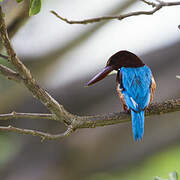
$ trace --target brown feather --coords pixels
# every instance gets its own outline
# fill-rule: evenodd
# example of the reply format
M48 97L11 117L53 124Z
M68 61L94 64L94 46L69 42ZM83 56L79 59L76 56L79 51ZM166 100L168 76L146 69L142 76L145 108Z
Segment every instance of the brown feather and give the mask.
M156 83L153 76L152 75L152 80L150 89L151 91L150 101L149 104L151 104L153 100L155 92L156 87Z
M129 111L128 110L124 97L124 95L122 94L122 90L124 89L120 89L120 85L119 82L123 83L122 82L122 75L119 70L116 77L116 90L118 94L123 106L123 110L125 111Z

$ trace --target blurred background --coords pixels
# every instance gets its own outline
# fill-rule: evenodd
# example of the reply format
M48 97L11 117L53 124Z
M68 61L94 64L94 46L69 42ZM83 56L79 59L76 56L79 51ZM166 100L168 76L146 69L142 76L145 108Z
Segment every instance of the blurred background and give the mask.
M180 32L178 28L180 15L178 6L164 8L153 15L127 18L122 21L115 20L85 25L70 25L61 21L48 11L54 10L64 17L77 20L105 15L112 15L141 10L148 10L152 8L137 0L91 0L87 1L81 0L43 0L41 12L36 16L28 17L29 1L26 0L18 5L15 0L5 0L1 4L4 10L9 33L14 47L21 60L28 66L40 85L44 88L70 112L80 115L98 114L123 111L116 92L115 85L115 75L110 76L90 88L83 88L89 79L105 66L106 61L111 55L120 50L129 50L139 56L152 70L157 83L156 95L154 101L159 102L169 99L179 97L180 87L180 82L175 76L180 73ZM79 130L69 137L62 140L41 142L40 138L10 133L0 133L0 180L74 180L78 179L93 180L115 180L119 179L128 180L153 180L155 175L168 179L168 173L174 171L180 172L180 113L176 112L162 115L147 117L145 124L145 133L142 141L135 143L132 136L131 124L127 123L105 127ZM43 105L38 102L23 86L10 81L0 76L0 113L9 113L14 110L18 112L47 112ZM45 120L33 120L20 119L7 122L1 121L1 126L13 125L22 128L35 129L55 133L62 132L65 127L58 123ZM6 60L0 59L0 63L10 66ZM0 49L4 51L1 44Z

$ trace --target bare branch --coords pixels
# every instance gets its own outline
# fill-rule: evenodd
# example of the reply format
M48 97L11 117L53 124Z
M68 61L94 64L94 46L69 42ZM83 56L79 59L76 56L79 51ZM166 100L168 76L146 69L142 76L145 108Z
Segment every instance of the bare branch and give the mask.
M35 136L40 136L42 140L42 141L46 139L51 140L55 140L63 138L69 136L73 131L74 130L70 127L68 127L66 131L64 133L56 134L55 135L39 131L35 130L23 129L14 127L10 125L11 126L6 127L0 126L0 131L5 132L14 132L20 134L25 134Z
M0 120L9 120L13 118L15 119L20 118L37 119L47 119L59 121L64 123L69 128L64 133L52 135L52 134L34 130L23 129L10 126L6 127L0 127L0 131L15 132L21 134L29 134L35 136L40 136L43 140L46 139L54 140L68 136L77 129L84 128L92 128L100 126L104 126L116 124L126 122L130 120L130 115L124 112L107 114L106 115L84 116L80 116L74 115L66 111L63 106L54 99L43 89L37 84L35 80L32 76L28 68L20 61L15 52L10 42L5 24L1 7L0 8L0 34L3 44L6 49L9 59L10 63L13 64L17 71L16 72L0 64L0 73L12 79L23 83L32 94L36 98L42 102L52 114L27 113L19 113L13 112L9 114L4 114L0 115ZM152 115L172 112L176 111L180 111L180 98L175 100L170 100L165 102L153 104L149 106L146 110L146 116ZM120 20L126 17L143 14L152 14L164 6L180 5L180 1L177 5L177 2L167 3L159 1L159 2L152 11L143 11L130 13L125 15L104 17L99 19L98 18L88 20L84 20L83 22L84 24L92 22L95 22L107 19L118 19ZM63 20L69 22L66 18ZM71 23L76 23L73 20ZM82 21L75 21L77 22L82 22Z
M119 112L121 113L112 113L104 115L86 116L78 116L74 115L73 118L72 124L68 126L68 130L61 134L58 134L54 135L47 133L46 133L39 131L34 130L22 129L10 126L6 127L0 127L0 131L4 131L13 132L20 134L27 134L35 136L40 136L43 140L47 139L51 140L55 140L68 136L74 131L78 129L85 128L92 128L117 124L127 122L131 121L130 120L130 114L128 114L124 112ZM156 103L151 105L147 108L145 112L146 116L163 114L178 111L180 111L180 99L175 99L177 100L171 100L160 103ZM50 119L54 120L53 116L49 114L23 113L16 113L14 112L10 114L1 115L0 114L0 119L7 120L8 120L14 117L15 118L29 118L33 119L37 118ZM14 115L16 116L12 115L11 114L16 114Z
M42 102L50 112L56 115L56 119L60 121L65 123L66 125L71 124L71 117L72 115L66 111L62 105L61 105L53 98L43 89L40 87L32 76L28 68L20 61L15 52L12 46L7 33L7 29L5 23L3 15L2 9L0 6L0 34L2 41L3 44L6 50L9 57L10 62L12 63L23 79L23 83L27 88L33 95L36 98Z
M146 3L146 4L151 6L154 7L156 6L156 4L152 2L150 2L146 0L140 0L145 3Z
M104 126L122 123L130 121L130 114L128 114L124 112L119 112L121 113L112 113L104 115L87 116L79 117L76 118L76 124L73 125L74 129L83 128L92 128L100 126ZM171 112L180 111L180 98L178 99L165 101L161 103L155 103L150 105L145 111L145 115L147 116L154 115L158 115Z
M0 65L0 74L4 75L6 77L11 80L17 81L18 82L22 82L23 78L19 75L20 74L3 65Z
M0 114L0 120L6 120L17 119L21 118L32 119L43 119L56 120L53 114L49 114L37 113L20 113L13 111L12 113L6 114Z
M180 5L180 1L176 2L168 2L158 1L157 5L156 3L149 2L145 0L142 1L151 6L154 7L152 10L148 11L141 11L131 12L126 14L115 16L105 16L94 18L87 19L83 20L69 20L61 16L56 12L52 10L53 11L49 11L53 14L58 18L65 22L69 24L85 24L98 22L106 20L111 20L115 19L120 20L124 19L128 17L134 16L145 15L151 15L153 14L159 10L163 7L168 6L175 6Z
M73 115L73 120L71 124L71 126L75 131L75 129L86 128L93 128L101 126L105 126L110 125L122 123L130 121L130 114L124 112L121 112L117 113L112 113L99 115L85 116L81 116ZM173 112L178 111L180 111L180 99L175 99L177 100L170 100L160 103L155 103L150 105L145 111L145 115L148 116L152 115L156 115ZM49 114L31 113L21 113L13 112L9 114L1 114L0 116L0 120L9 120L13 118L17 119L18 118L38 119L45 119L56 120L54 116L54 115Z

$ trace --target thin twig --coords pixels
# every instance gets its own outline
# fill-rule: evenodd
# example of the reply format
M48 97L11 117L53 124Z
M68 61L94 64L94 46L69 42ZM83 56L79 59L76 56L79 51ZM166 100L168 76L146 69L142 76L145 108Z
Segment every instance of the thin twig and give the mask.
M156 4L152 2L145 0L140 0L145 3L146 3L146 4L151 6L154 7L156 6Z
M12 113L6 114L0 114L0 120L6 120L17 119L21 118L26 119L44 119L55 120L55 118L53 114L49 114L37 113L21 113L13 111Z
M53 134L46 133L41 131L33 130L25 129L14 127L10 125L8 127L0 126L0 131L5 132L14 132L20 134L25 134L35 136L40 136L42 141L46 139L51 140L55 140L63 138L69 136L73 131L74 130L70 127L68 127L66 131L63 133L53 135Z
M148 11L141 11L131 12L126 14L114 16L105 16L93 18L82 20L68 20L68 19L61 16L56 12L52 10L50 12L56 16L56 17L69 24L85 24L98 22L106 20L111 20L115 19L120 20L124 19L128 17L142 15L151 15L158 11L159 10L163 7L168 6L175 6L180 5L180 1L176 2L168 2L158 1L157 5L156 3L152 3L144 0L144 2L147 2L145 3L154 7L152 10Z
M0 65L0 74L4 75L6 77L11 80L17 81L18 82L22 82L23 78L19 75L20 74L7 67L3 65Z

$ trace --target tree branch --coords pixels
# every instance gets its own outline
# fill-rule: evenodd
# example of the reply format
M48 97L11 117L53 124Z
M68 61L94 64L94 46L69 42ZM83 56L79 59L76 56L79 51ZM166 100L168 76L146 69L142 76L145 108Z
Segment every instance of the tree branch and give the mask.
M112 113L104 115L86 116L81 117L77 117L76 121L76 125L72 126L75 128L73 128L74 130L80 128L94 128L100 126L104 126L122 123L130 121L130 114L128 114L124 112L119 112L121 113ZM147 116L154 115L158 115L171 112L180 111L180 98L178 99L165 101L161 103L155 103L150 105L145 111L145 115Z
M69 136L73 131L71 127L68 127L66 131L64 133L56 134L55 135L39 131L35 130L24 129L18 128L11 126L6 127L0 126L0 131L7 132L14 132L20 134L25 134L35 136L40 136L42 139L42 141L46 139L51 140L55 140L63 138Z
M0 65L0 74L4 75L6 77L11 80L17 81L18 82L22 82L23 78L19 75L20 74L3 65Z
M147 4L148 5L152 5L150 6L154 7L157 5L155 3L147 1L148 0L140 0L143 2Z
M32 119L43 119L56 120L54 116L52 115L54 114L50 114L36 113L20 113L13 111L12 113L6 114L0 114L0 120L6 120L17 119L21 118Z
M131 12L126 14L115 16L105 16L94 18L87 19L83 20L69 20L61 16L56 12L52 10L50 12L56 16L56 17L65 22L69 24L86 24L98 22L106 20L111 20L115 19L120 20L133 16L146 15L151 15L158 11L159 10L163 7L168 6L175 6L180 5L180 1L176 2L170 2L158 1L158 3L149 2L145 0L142 1L146 3L146 4L150 5L154 8L152 10L148 11L141 11Z
M23 79L23 83L26 87L33 95L33 96L39 100L45 105L48 110L56 116L56 119L60 121L65 123L66 125L71 124L71 114L65 110L63 106L61 105L54 99L43 89L40 87L32 76L28 68L20 61L15 52L12 46L7 33L7 29L5 23L3 15L2 9L0 6L0 34L2 41L3 44L6 50L9 57L10 62L12 63Z
M0 114L0 120L9 120L13 118L18 119L16 118L41 119L46 119L55 120L63 123L67 125L67 129L64 133L52 135L52 134L34 130L23 129L10 126L6 127L0 127L0 131L15 132L21 134L29 134L35 136L40 136L43 140L46 139L54 140L68 136L74 131L81 128L92 128L100 126L104 126L116 124L130 121L130 115L126 113L122 112L118 113L112 113L104 115L86 116L80 116L74 115L66 111L63 106L54 99L43 89L37 84L35 80L32 76L28 68L20 61L15 52L10 42L5 24L1 7L0 8L0 34L3 44L6 49L9 58L9 62L16 68L17 72L14 71L0 64L0 73L9 78L18 82L23 83L32 94L36 98L41 101L52 114L27 113L19 113L13 112L9 114ZM146 116L167 113L176 111L180 111L180 97L179 99L166 101L161 103L151 104L146 110ZM156 5L155 9L153 11L157 11L156 9L160 8L168 5L160 1L160 4ZM173 5L173 3L169 3L168 6ZM124 15L121 19L126 17ZM138 14L138 12L135 13Z
M128 114L124 112L119 112L121 113L111 113L103 115L85 116L79 116L73 115L74 122L72 120L72 124L68 126L68 129L63 133L54 135L47 133L42 132L40 131L24 129L14 127L10 126L6 127L1 127L0 125L0 131L17 132L15 133L22 134L27 134L35 136L40 136L43 140L47 139L52 140L57 140L64 137L68 136L74 131L83 128L92 128L104 126L113 125L130 121L130 114ZM151 105L146 109L145 114L147 116L154 115L158 115L171 112L180 111L180 98L175 100L170 100L160 103L155 103ZM13 118L24 118L37 119L35 118L44 119L48 119L55 120L53 115L49 114L24 113L17 113L13 112L10 114L4 114L0 115L0 120L9 120Z

